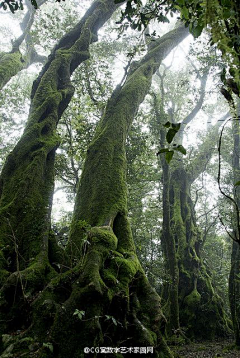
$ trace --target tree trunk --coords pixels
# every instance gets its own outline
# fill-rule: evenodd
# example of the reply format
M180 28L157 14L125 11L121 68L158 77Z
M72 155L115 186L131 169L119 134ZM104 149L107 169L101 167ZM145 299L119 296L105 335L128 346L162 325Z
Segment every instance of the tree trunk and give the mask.
M67 106L74 92L70 77L74 70L89 57L89 45L97 39L97 31L110 17L117 7L112 0L94 2L79 23L59 41L49 57L48 61L33 86L31 107L27 124L22 137L8 157L3 168L0 179L0 267L1 299L0 306L2 317L0 324L0 331L15 330L30 324L26 322L26 310L35 293L42 289L56 273L49 262L49 253L54 251L48 246L55 243L49 236L51 207L54 184L54 159L59 140L56 134L56 128L59 120L64 110ZM55 244L55 248L59 252L60 248Z
M227 322L223 307L223 303L220 297L217 293L214 287L210 276L201 258L201 247L202 245L201 232L196 222L194 209L190 194L191 181L184 167L180 161L177 168L174 169L171 176L170 193L170 206L172 207L171 218L171 229L175 240L176 252L178 258L179 272L179 301L180 323L182 328L186 328L186 334L191 338L200 338L211 339L217 336L224 336L227 332Z
M167 332L169 336L185 332L189 338L212 338L216 335L224 335L227 325L227 321L223 309L223 303L220 297L216 293L209 275L201 258L201 248L202 242L200 229L198 228L195 217L195 213L190 193L191 183L205 170L206 164L211 157L213 150L213 142L217 137L217 128L213 128L207 137L205 142L199 150L197 158L188 166L185 166L182 158L176 152L177 160L173 159L169 167L165 159L164 154L160 154L160 163L162 171L163 181L163 228L161 240L166 263L166 269L168 274L168 278L163 288L164 310L168 320ZM160 102L155 94L153 100L156 124L158 129L155 133L160 144L160 149L165 147L166 130L163 126L168 119ZM192 118L196 115L196 108L190 113L195 113ZM164 96L163 90L161 101ZM175 139L179 141L179 136Z
M164 311L165 311L167 318L166 332L169 337L180 331L178 294L179 282L179 274L178 261L175 246L175 240L171 230L171 214L170 191L170 183L171 173L170 168L164 156L160 156L159 164L162 169L162 183L163 187L162 192L162 197L163 219L161 241L162 248L165 260L165 264L167 276L167 280L163 283L162 297L165 303ZM161 102L155 94L153 94L154 103L155 117L157 127L157 132L156 134L159 140L160 149L164 148L166 144L166 132L163 125L167 120L164 110L164 92L163 81L161 81L160 91L161 93Z
M240 346L240 318L239 320L240 314L240 285L239 281L240 269L240 253L239 244L235 242L233 242L232 254L231 259L231 268L229 278L229 300L232 320L233 322L233 327L235 339L236 346Z
M31 111L27 127L22 138L8 158L1 177L1 216L3 225L1 241L6 251L2 257L3 286L1 290L1 310L5 313L1 331L5 333L3 343L4 355L9 352L13 355L31 349L34 357L61 358L84 357L84 347L98 347L102 345L110 347L150 346L154 347L154 356L165 358L172 356L162 338L161 329L165 322L160 309L160 299L154 290L150 287L137 258L129 224L127 219L126 168L125 143L128 130L134 116L150 87L152 76L168 53L188 35L188 30L182 26L170 32L155 42L152 48L143 59L132 67L123 86L118 86L109 101L104 115L98 127L92 143L89 148L77 195L69 243L66 252L70 254L69 269L63 273L57 273L50 264L54 260L61 268L61 251L55 243L56 252L51 248L54 243L48 235L49 229L49 220L53 183L53 165L56 142L55 131L58 120L73 94L73 89L70 82L70 75L80 62L88 58L88 45L96 39L96 31L112 13L116 7L110 0L94 3L78 26L61 40L54 50L38 79L33 86ZM7 261L7 257L11 257L11 271ZM112 356L123 357L119 352ZM54 252L54 258L50 256L50 252ZM17 301L13 291L18 294Z
M235 338L236 345L240 347L240 283L239 279L240 271L240 248L239 242L233 242L231 260L231 268L229 278L229 300ZM233 120L232 126L233 130L233 156L232 160L233 176L233 185L239 181L240 169L239 153L240 151L240 136L239 132L240 128L239 124L239 120ZM234 186L234 200L240 209L240 190L239 186ZM232 231L236 233L239 232L238 223L234 219ZM239 240L239 236L235 238Z

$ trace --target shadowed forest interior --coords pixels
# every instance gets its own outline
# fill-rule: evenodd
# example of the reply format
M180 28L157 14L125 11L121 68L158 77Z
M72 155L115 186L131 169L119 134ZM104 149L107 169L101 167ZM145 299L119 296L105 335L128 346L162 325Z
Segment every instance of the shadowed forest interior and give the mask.
M240 130L240 75L240 4L233 0L186 1L182 0L97 0L93 1L3 0L0 4L0 256L0 358L62 358L143 356L163 358L240 357Z

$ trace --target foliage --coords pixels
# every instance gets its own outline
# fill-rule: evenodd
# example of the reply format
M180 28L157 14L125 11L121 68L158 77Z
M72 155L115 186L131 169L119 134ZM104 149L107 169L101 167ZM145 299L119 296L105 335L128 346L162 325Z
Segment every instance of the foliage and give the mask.
M141 0L132 1L127 1L127 5L124 12L122 12L122 26L126 26L123 21L130 23L132 28L136 28L140 31L147 27L151 19L156 19L161 22L168 21L165 14L172 14L176 12L180 13L180 17L189 28L194 37L199 37L204 29L210 27L211 37L211 43L216 45L221 51L228 64L229 74L232 76L240 91L239 65L240 59L239 53L240 39L240 7L239 2L232 0L213 0L200 2L195 0L180 0L164 1L160 0L152 1L148 1L144 6ZM224 80L226 73L224 71ZM123 2L122 0L116 0L118 1Z
M169 164L171 161L173 157L175 151L179 152L185 155L187 154L186 150L183 146L182 144L172 144L171 150L170 148L161 148L157 154L158 155L162 153L165 153L165 158L167 163ZM166 136L167 143L170 144L171 144L174 138L179 131L181 126L181 123L172 123L168 121L168 122L164 124L164 127L169 129L168 130Z
M85 315L85 311L76 309L75 310L73 314L73 316L77 316L79 320L82 320Z

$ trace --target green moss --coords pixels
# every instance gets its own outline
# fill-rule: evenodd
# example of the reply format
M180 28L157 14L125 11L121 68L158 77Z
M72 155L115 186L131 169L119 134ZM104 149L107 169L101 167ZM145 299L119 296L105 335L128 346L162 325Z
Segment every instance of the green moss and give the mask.
M91 229L88 238L89 238L90 244L95 244L93 245L99 244L108 250L116 250L118 240L116 236L113 232L111 228L109 227L103 228L105 227L94 227L92 228Z
M201 296L197 290L198 289L194 289L189 295L185 297L184 302L187 306L194 308L194 310L197 310L197 307L201 301Z
M0 57L0 91L6 83L21 70L25 67L25 62L20 52L16 51L17 52L7 53L5 54Z

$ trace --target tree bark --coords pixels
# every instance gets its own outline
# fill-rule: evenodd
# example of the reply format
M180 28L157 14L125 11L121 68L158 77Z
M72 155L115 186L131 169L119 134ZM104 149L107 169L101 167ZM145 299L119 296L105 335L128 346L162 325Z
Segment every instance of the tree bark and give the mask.
M4 334L14 332L14 335L6 335L2 346L3 354L8 353L18 354L29 348L29 342L36 342L31 347L35 357L71 358L84 356L83 347L110 346L154 346L154 357L172 357L162 337L161 330L165 320L160 309L160 299L147 280L137 258L129 224L127 219L126 168L125 143L128 129L139 106L150 88L152 76L169 52L188 35L188 30L181 26L158 39L152 48L143 59L132 67L123 86L118 86L109 101L104 115L99 125L92 143L89 148L77 195L70 238L66 253L70 253L69 269L61 274L52 268L50 252L54 251L54 261L61 265L62 250L51 250L49 232L49 217L54 179L53 170L54 155L58 140L55 134L57 124L73 93L73 88L70 81L70 75L79 64L89 57L88 48L90 43L96 40L96 32L116 8L111 0L95 2L78 25L68 34L56 46L42 72L33 86L32 101L28 123L22 138L8 158L1 177L1 242L4 249L2 270L3 284L1 291L0 309L4 312L1 330ZM18 294L18 299L9 299L14 289ZM6 260L11 257L11 270ZM77 338L81 331L81 340Z
M8 157L3 168L0 178L0 263L1 300L0 307L2 313L2 318L0 324L1 331L8 331L14 328L18 329L25 320L24 313L35 293L42 289L56 273L49 261L49 246L53 241L49 236L51 207L54 184L54 165L55 151L60 140L56 134L57 124L64 110L67 106L74 92L70 77L74 70L89 57L89 47L92 42L97 41L97 31L110 17L119 5L115 5L112 0L95 1L78 24L62 38L53 50L47 62L33 86L31 106L28 121L22 137Z
M199 150L198 156L187 167L179 155L168 165L163 154L160 154L160 163L162 171L163 197L163 214L162 245L166 263L168 278L163 288L162 296L164 301L165 313L168 319L167 332L169 336L181 334L183 329L189 338L212 338L216 335L224 335L227 323L221 299L217 294L201 258L201 249L202 243L201 232L196 223L194 207L190 193L191 185L205 169L212 155L214 148L213 142L217 140L218 125L216 125L207 136L205 142ZM153 100L156 125L152 125L159 130L154 132L160 144L160 149L166 146L166 130L163 125L169 120L164 112L164 91L162 90L160 101L155 94ZM201 107L203 99L200 95L200 101L182 123L194 117ZM175 140L179 141L181 135ZM204 84L207 78L203 78Z
M237 346L240 346L240 284L239 280L240 270L240 248L239 242L233 242L231 260L231 268L229 278L229 300L234 333L235 337L235 342ZM239 124L239 120L233 120L232 126L233 134L233 154L232 158L233 180L233 185L239 181L240 169L239 153L240 151L240 136L239 132L240 128ZM234 186L234 200L240 208L240 191L239 186ZM233 223L232 233L237 233L238 231L236 220Z

